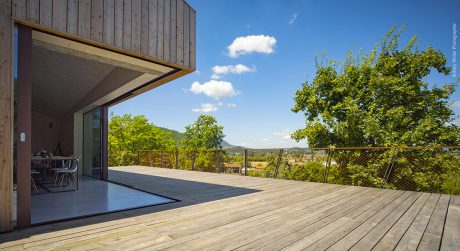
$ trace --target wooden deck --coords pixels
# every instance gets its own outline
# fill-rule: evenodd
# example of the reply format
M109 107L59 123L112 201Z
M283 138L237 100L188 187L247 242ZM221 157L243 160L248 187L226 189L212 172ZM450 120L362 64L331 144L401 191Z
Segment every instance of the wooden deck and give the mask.
M111 167L109 178L155 193L182 200L176 203L110 214L31 228L0 235L0 249L18 250L23 249L74 249L135 250L139 249L158 250L168 249L173 250L246 250L250 249L273 250L326 250L392 250L460 250L460 197L435 194L301 182L173 170L145 167Z

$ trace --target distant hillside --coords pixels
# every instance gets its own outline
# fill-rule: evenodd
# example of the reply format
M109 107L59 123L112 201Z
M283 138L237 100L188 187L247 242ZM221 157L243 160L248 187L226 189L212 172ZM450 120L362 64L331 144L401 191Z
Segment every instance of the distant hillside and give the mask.
M175 130L170 129L161 127L158 127L161 129L167 132L173 133L172 134L174 139L179 143L181 141L183 137L183 133L179 132ZM236 146L231 144L224 140L222 142L222 147L225 148L233 148L238 146Z

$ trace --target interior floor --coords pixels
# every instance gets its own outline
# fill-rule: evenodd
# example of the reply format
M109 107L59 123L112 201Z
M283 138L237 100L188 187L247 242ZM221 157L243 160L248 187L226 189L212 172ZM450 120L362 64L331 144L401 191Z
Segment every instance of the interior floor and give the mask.
M79 189L75 191L52 193L33 195L32 198L31 218L32 224L37 224L41 223L81 217L124 210L175 202L174 200L134 189L116 184L87 177L80 177L79 182Z

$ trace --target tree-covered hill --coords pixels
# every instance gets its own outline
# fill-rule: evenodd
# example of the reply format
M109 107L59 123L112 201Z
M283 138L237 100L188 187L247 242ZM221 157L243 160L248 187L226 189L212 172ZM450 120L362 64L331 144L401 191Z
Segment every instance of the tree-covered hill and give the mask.
M170 129L161 127L158 127L161 129L172 134L174 139L177 143L180 143L183 137L184 137L184 133L179 132L175 130ZM234 148L238 146L236 146L231 144L224 140L223 139L221 144L223 148Z

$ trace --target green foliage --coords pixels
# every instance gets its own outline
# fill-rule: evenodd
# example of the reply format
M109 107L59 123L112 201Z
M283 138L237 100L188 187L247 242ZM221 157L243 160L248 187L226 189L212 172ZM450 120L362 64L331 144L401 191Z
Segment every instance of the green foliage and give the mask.
M168 132L172 133L173 137L176 141L178 146L180 145L184 136L184 133L178 132L178 131L166 128L159 127L159 128ZM225 148L234 148L237 147L233 145L224 140L222 140L221 145Z
M302 88L295 93L295 105L291 111L300 112L306 116L306 127L295 131L292 136L296 140L307 139L309 147L322 147L415 146L460 145L460 127L454 124L455 116L451 108L449 98L455 90L456 83L430 86L423 80L433 72L445 75L449 74L450 68L446 66L446 58L441 51L429 47L422 51L416 47L417 39L415 35L402 50L399 46L399 38L404 27L398 31L393 27L378 46L369 53L355 55L350 51L344 62L331 61L317 63L316 76L312 82L302 84ZM394 171L388 178L387 186L402 189L409 188L422 191L442 192L448 189L453 191L458 184L459 162L434 151L415 151L409 156L399 156L394 164ZM334 182L342 184L365 185L380 187L384 184L384 175L396 153L367 154L365 162L360 154L338 151L333 155L337 165L332 167L330 178Z
M315 79L310 83L304 83L301 90L296 91L294 112L302 112L307 118L306 128L295 131L292 138L299 140L306 138L310 147L347 146L453 145L458 145L460 141L460 128L452 122L456 119L449 103L449 97L455 90L454 83L431 87L423 79L433 71L446 75L450 73L450 68L446 66L446 58L440 51L432 48L421 50L413 47L417 40L415 35L402 50L398 50L399 36L402 30L394 35L394 27L382 42L380 52L376 47L367 55L355 56L350 52L343 64L332 60L327 64L318 64Z
M452 173L448 175L446 175L445 180L445 181L442 186L445 193L451 194L460 195L460 173L456 172L458 173Z
M205 148L209 149L214 148L222 148L221 144L223 139L225 136L223 133L223 126L219 126L216 120L213 116L207 115L200 115L197 119L194 124L185 127L186 130L182 139L182 146L186 148L193 149L198 149Z
M222 148L222 141L225 136L223 133L223 126L219 126L215 118L209 115L200 115L194 123L185 127L185 132L181 141L181 148L185 155L190 160L190 165L187 164L188 160L184 160L185 166L190 166L191 170L210 171L214 171L216 168L216 153L208 150Z
M144 116L133 116L129 114L121 116L111 114L111 119L109 123L108 141L109 161L109 166L134 165L138 164L138 152L141 150L171 150L175 148L175 142L171 134L149 123L147 118Z
M304 181L317 182L322 182L323 180L324 175L325 167L321 161L311 161L301 165L297 165L293 167L291 172L290 175L291 179L296 180Z

